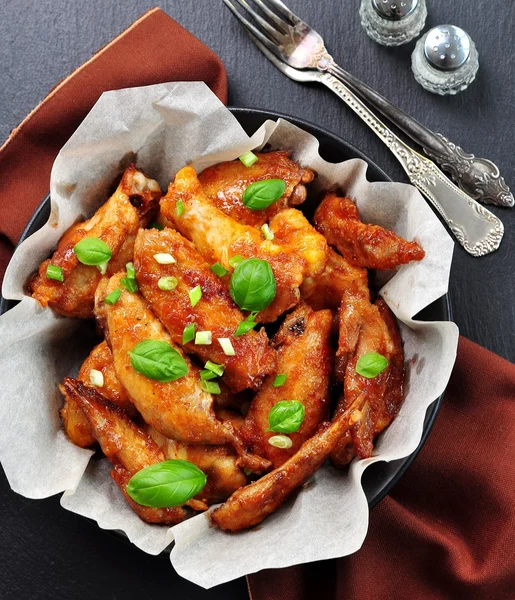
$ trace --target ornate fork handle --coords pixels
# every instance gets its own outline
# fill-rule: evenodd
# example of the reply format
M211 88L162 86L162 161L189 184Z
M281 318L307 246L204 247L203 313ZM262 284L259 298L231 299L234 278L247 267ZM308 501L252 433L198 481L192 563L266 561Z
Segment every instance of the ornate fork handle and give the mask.
M423 193L439 213L465 250L474 256L481 256L496 250L500 245L504 231L503 224L498 218L453 184L438 168L434 163L417 153L400 139L365 106L362 101L339 80L329 73L321 73L318 79L341 98L376 134L394 154L403 167L413 185Z
M463 151L460 147L451 142L442 135L431 131L360 80L340 67L331 59L328 63L327 70L369 103L424 149L425 154L438 163L444 171L448 172L462 190L476 200L501 206L514 206L515 200L497 166L489 160L476 157Z

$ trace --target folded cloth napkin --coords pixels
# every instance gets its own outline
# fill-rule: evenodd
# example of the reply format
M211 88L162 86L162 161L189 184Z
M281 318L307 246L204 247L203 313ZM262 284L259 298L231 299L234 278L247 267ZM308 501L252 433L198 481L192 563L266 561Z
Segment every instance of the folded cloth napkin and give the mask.
M420 455L390 496L371 512L369 533L362 549L351 557L280 570L265 571L248 577L249 589L253 600L363 599L396 600L405 598L431 600L506 600L515 596L515 463L511 452L515 449L515 366L461 338L457 364L442 408L430 437ZM152 9L56 87L49 95L13 132L0 151L3 200L0 204L0 282L15 244L32 213L48 191L51 166L56 155L104 90L170 81L204 80L225 103L228 87L224 67L216 55L159 9Z
M214 53L161 10L156 8L149 11L54 88L12 133L0 150L0 171L2 175L2 186L0 194L0 286L8 262L22 231L33 212L49 191L49 182L52 165L59 151L73 133L104 91L171 81L204 81L224 103L227 99L227 78L223 64Z
M461 337L456 366L432 432L416 460L388 497L371 511L369 530L362 549L350 557L277 570L269 570L248 577L251 600L309 600L316 598L327 600L509 600L515 597L515 365Z

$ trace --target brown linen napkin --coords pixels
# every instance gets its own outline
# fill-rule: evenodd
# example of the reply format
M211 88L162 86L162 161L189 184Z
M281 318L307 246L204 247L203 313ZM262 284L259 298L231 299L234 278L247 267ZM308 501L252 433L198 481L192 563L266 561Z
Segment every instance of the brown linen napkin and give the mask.
M224 66L214 53L160 9L154 7L54 88L41 104L32 111L12 133L0 150L0 171L2 175L2 187L0 193L0 286L8 262L21 233L33 212L49 191L50 172L55 157L104 91L171 81L204 81L224 103L227 99L227 80Z
M515 366L461 337L456 366L433 430L420 454L403 478L384 501L371 511L368 535L361 550L349 557L279 570L268 570L249 576L248 581L252 600L405 600L508 600L515 597Z

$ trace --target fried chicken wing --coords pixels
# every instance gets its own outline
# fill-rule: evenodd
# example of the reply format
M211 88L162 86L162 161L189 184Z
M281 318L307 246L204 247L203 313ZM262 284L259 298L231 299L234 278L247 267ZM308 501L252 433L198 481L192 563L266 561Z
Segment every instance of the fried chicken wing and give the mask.
M134 414L135 410L126 392L116 376L111 351L105 340L93 348L81 367L77 379L82 382L89 383L91 370L96 370L102 372L104 383L99 390L106 399L123 408L130 414ZM70 439L77 445L84 448L96 443L89 424L82 410L72 397L67 394L61 385L61 390L64 395L65 403L61 411L65 429Z
M302 444L314 434L320 423L328 418L329 400L328 388L331 370L331 356L330 339L332 324L332 315L329 310L315 312L306 305L301 305L288 316L272 341L277 350L277 373L287 374L286 382L280 387L273 387L275 376L269 376L253 400L240 432L249 449L271 461L274 468L282 464L299 449ZM299 431L288 435L292 442L292 447L288 449L281 449L268 444L269 438L277 434L269 431L268 415L273 406L281 400L296 400L302 403L305 409L305 416Z
M229 271L234 270L228 260L237 255L247 258L258 258L268 261L273 271L277 285L276 296L270 305L259 313L256 319L260 322L271 322L298 303L300 296L300 288L307 268L306 261L286 246L264 239L260 231L253 227L239 223L211 204L204 192L193 168L185 167L177 173L175 180L170 186L167 195L161 199L161 210L163 214L181 234L194 243L195 247L210 264L219 262ZM177 212L177 204L180 200L185 210Z
M136 513L145 521L157 523L175 524L185 519L187 514L183 508L179 507L160 509L154 509L142 506L133 501L126 492L127 485L131 477L137 472L151 465L164 461L166 457L149 435L139 428L130 419L128 415L124 410L107 400L94 389L77 380L66 377L63 384L66 394L80 407L88 421L94 436L98 442L104 454L115 467L111 475Z
M218 421L214 412L212 395L202 390L199 371L173 342L140 294L130 292L120 287L121 273L99 284L96 295L96 314L103 327L113 355L115 372L130 398L147 423L169 438L191 443L222 445L230 442L235 448L244 466L258 472L268 467L268 461L249 455L230 423ZM185 359L189 373L177 380L165 383L147 378L132 367L130 353L138 343L148 339L167 342ZM121 289L120 299L113 305L104 303L105 296L117 289Z
M149 427L147 431L160 448L167 459L182 459L193 463L207 475L207 481L206 485L196 498L209 505L225 501L232 493L247 483L246 477L238 465L238 458L233 449L229 445L219 446L195 445L175 441L165 437L154 429Z
M195 323L197 331L212 331L212 345L196 345L193 341L183 346L186 352L196 354L204 363L208 360L225 365L223 381L234 393L249 388L258 389L265 376L275 369L275 354L268 344L268 338L263 328L258 331L251 330L246 335L234 337L235 330L245 318L235 304L222 280L211 271L210 267L190 242L177 232L170 229L160 230L140 230L135 242L134 263L141 292L158 318L168 331L174 343L181 344L184 327L190 323ZM158 286L158 281L167 275L177 278L177 287L172 291L163 291ZM227 356L218 342L219 338L230 338L236 356ZM202 299L192 308L188 292L198 285L202 288ZM170 253L176 262L172 264L159 264L153 256L161 253Z
M349 427L349 419L352 411L362 406L360 397L347 410L335 416L331 423L321 425L319 431L304 443L297 452L282 465L258 480L238 490L223 504L211 513L211 521L217 527L226 531L237 531L251 527L261 522L278 508L319 469L339 441L345 434Z
M277 213L288 206L302 204L307 196L305 184L313 181L314 175L312 170L302 167L288 158L288 152L278 151L266 153L255 153L259 160L248 168L239 160L220 163L206 169L198 176L204 191L213 204L227 215L240 223L258 227L269 221ZM257 211L247 208L242 201L242 196L246 188L253 183L267 179L282 179L286 184L286 190L282 197L266 209Z
M162 194L158 184L131 165L125 172L115 193L97 211L91 219L74 225L63 235L52 258L44 261L30 281L28 286L34 298L44 307L49 306L56 312L66 316L88 319L93 317L94 297L95 290L102 276L97 267L82 264L73 250L74 246L83 238L99 238L107 244L113 253L107 268L107 274L111 275L124 268L126 263L132 260L134 241L138 228L146 226L158 208L158 201ZM61 267L64 277L63 283L46 277L46 271L49 264Z
M409 242L394 233L377 225L364 224L360 219L356 205L348 198L341 198L332 193L328 193L317 209L314 219L317 230L327 238L329 244L334 245L351 265L375 269L393 269L400 265L423 259L426 254L417 242Z

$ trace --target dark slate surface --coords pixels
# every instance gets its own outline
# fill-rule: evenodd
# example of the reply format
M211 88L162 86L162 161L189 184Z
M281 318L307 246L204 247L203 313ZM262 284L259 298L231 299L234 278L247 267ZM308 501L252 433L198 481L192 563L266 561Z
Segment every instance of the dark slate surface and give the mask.
M402 169L360 121L326 90L304 87L285 79L259 54L217 0L172 0L161 2L130 0L115 3L102 0L3 0L0 23L0 143L54 85L148 9L157 4L219 54L227 66L231 105L270 109L302 117L335 132L357 146L395 179L406 182ZM515 3L491 0L485 13L480 2L428 0L429 12L428 27L440 23L458 24L470 33L478 45L481 65L479 76L468 91L451 99L430 95L416 84L410 72L410 54L414 44L392 50L374 44L359 28L358 0L288 0L288 4L323 34L329 48L340 63L431 128L441 132L466 150L496 161L507 180L515 189L515 162L513 158L515 67L511 57L511 38L515 29ZM3 475L0 484L1 529L0 552L0 598L8 600L59 598L96 599L177 597L185 600L247 598L244 580L206 592L174 576L167 559L155 559L129 547L83 519L60 509L56 498L33 502L12 493ZM506 235L498 253L477 260L456 247L450 290L455 319L464 335L508 359L515 360L515 284L513 261L515 246L515 210L493 208L506 224Z

